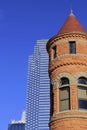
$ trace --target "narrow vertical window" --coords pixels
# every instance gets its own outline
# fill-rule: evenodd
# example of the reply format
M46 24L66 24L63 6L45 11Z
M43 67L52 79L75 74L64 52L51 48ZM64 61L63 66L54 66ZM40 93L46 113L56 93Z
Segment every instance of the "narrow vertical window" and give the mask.
M74 41L69 41L69 53L72 54L76 54L76 42Z
M60 88L60 94L59 92L60 96L60 111L69 110L70 109L70 105L69 101L70 103L69 98L70 96L69 87L62 87L64 88Z
M59 102L60 100L59 105L60 106L59 109L60 111L69 110L70 108L70 93L69 80L66 78L62 78L61 81L61 85L59 89Z
M81 109L86 109L87 111L87 79L83 77L82 77L78 79L78 108Z
M50 114L52 115L54 111L54 96L53 89L53 85L51 83L50 90L50 107L51 109Z
M52 48L53 52L53 59L57 57L56 50L56 46L55 46Z

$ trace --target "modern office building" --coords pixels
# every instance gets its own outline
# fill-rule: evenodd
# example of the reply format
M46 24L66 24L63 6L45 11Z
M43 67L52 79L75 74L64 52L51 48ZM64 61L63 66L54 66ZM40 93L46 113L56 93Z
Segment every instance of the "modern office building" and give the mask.
M17 121L16 121L13 119L9 125L8 123L8 130L25 130L25 124L26 120L25 122L26 117L26 113L27 112L23 111L21 120Z
M50 88L49 84L50 84L48 73L48 55L46 50L46 46L47 40L39 40L38 39L37 44L34 48L34 52L32 56L29 57L29 61L28 74L28 83L27 92L26 115L26 125L25 130L49 130L49 125L50 109Z
M25 130L25 123L12 123L14 124L9 124L8 126L8 130Z
M51 114L49 126L50 126L50 130L87 130L87 32L82 26L71 10L71 12L62 27L55 36L50 39L47 44L47 50L49 54L49 72L51 83Z

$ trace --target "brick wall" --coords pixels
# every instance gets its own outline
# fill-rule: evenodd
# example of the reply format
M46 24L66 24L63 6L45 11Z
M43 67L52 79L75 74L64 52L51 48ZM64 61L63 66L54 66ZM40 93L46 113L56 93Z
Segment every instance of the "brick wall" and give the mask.
M68 36L68 34L64 36L64 35L59 36L55 37L48 42L47 48L49 55L49 74L51 81L52 86L53 84L53 90L52 90L54 94L54 106L53 115L51 115L50 120L49 127L50 125L50 130L87 130L87 112L85 111L78 110L78 93L77 89L78 85L77 80L80 76L84 76L87 77L87 36L76 34L70 33ZM70 110L61 112L59 110L59 88L60 84L59 81L61 77L65 77L69 78L70 82ZM69 41L76 41L76 54L69 54ZM55 44L57 49L56 48L57 57L54 59L53 60L52 48Z
M51 123L50 128L50 130L87 130L87 119L83 118L66 118L64 119L56 120L55 122Z

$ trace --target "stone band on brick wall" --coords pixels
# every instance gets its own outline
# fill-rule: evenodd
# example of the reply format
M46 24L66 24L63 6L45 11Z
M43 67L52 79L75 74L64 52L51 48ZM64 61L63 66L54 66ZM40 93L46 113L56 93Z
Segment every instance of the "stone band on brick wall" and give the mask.
M87 33L76 32L72 32L70 33L66 33L58 35L55 36L50 39L47 44L47 51L49 51L50 46L56 42L57 41L63 39L61 40L65 39L64 40L66 39L67 40L71 38L74 39L72 38L83 39L83 40L86 39L87 41Z

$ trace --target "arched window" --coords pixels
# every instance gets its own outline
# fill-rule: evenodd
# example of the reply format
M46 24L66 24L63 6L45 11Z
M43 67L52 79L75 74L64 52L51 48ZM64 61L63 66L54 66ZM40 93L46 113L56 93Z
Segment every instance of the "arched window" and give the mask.
M78 80L78 84L85 84L86 86L87 82L87 78L83 77L80 77Z
M70 93L69 80L66 78L61 78L60 84L61 83L59 90L59 109L60 111L69 110L70 108Z
M62 78L61 79L61 85L64 85L69 84L69 80L65 77L64 77Z
M87 78L83 77L80 77L78 80L78 108L81 109L87 109Z

